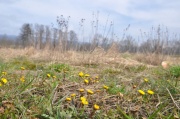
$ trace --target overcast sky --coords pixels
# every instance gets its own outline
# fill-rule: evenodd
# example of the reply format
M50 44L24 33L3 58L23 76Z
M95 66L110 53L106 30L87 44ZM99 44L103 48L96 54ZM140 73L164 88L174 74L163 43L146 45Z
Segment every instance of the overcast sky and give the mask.
M56 17L62 15L66 18L69 16L71 17L70 20L69 28L78 31L79 23L83 17L85 20L84 28L87 35L91 30L91 21L93 21L93 12L97 14L97 10L100 13L98 18L99 22L99 29L103 29L106 25L107 18L109 25L112 20L114 23L114 32L119 36L123 35L123 31L130 23L130 27L128 33L132 35L140 35L140 28L144 32L148 32L152 26L156 27L160 24L166 27L166 25L171 33L176 32L174 33L179 33L180 29L180 0L120 0L0 0L0 34L18 35L21 27L23 23L30 23L35 24L35 23L47 25L51 25L51 23L56 24ZM103 33L103 31L99 30L98 33Z

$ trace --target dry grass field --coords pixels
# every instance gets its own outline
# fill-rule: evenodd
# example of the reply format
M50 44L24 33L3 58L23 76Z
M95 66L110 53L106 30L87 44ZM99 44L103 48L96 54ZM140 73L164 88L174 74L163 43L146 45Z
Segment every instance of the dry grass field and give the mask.
M98 46L93 52L80 52L68 51L64 53L59 53L58 51L44 50L37 50L33 48L20 49L2 48L0 50L0 118L5 119L56 119L156 119L180 119L180 57L151 54L141 54L119 53L112 47L106 52ZM168 67L164 68L161 65L161 61L166 61Z

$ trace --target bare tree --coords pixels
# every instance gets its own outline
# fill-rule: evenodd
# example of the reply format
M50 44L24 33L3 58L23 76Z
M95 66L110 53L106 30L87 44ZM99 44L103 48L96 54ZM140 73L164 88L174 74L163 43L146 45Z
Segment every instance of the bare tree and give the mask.
M36 38L36 48L38 49L42 49L43 47L43 41L44 29L44 25L40 25L36 24L35 29L36 27L36 34L35 32Z
M57 38L58 30L59 29L53 28L53 42L52 40L53 44L53 48L54 50L57 46L56 47L57 42Z
M59 42L58 40L59 44L59 49L61 52L66 51L68 39L68 28L70 16L66 19L62 16L64 15L59 16L61 17L57 17L57 22L59 30L58 29L59 33Z
M31 24L25 23L24 25L23 23L20 34L20 39L23 47L25 48L25 47L30 45L30 41L32 32L30 25Z
M129 35L127 36L125 36L127 37L123 40L119 42L120 51L123 52L131 52L135 53L137 50L138 45L137 44L135 40L134 38L133 40L133 37Z
M45 48L48 49L50 48L51 44L51 32L49 26L46 26L45 37L45 41L46 39L45 44Z
M78 46L78 40L77 35L72 29L69 33L69 47L68 45L69 49L74 50L75 50L76 46L77 44Z

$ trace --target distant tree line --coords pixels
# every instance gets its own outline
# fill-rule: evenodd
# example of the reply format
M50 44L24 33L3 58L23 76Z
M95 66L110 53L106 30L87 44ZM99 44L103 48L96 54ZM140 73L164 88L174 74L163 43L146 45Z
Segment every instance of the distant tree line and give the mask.
M160 25L156 28L152 28L149 33L141 33L141 37L138 40L133 38L131 35L125 35L120 39L118 40L113 37L107 37L101 34L96 33L91 37L89 41L80 39L75 31L71 30L69 32L68 27L68 19L65 19L61 17L62 18L57 18L58 27L56 28L53 26L47 26L36 24L32 24L26 23L22 25L19 36L16 40L9 40L6 36L2 37L0 37L0 46L3 47L24 48L29 47L33 47L36 49L41 50L45 49L50 50L59 50L60 52L64 52L69 50L80 51L90 51L94 50L97 46L104 48L104 50L108 50L114 42L114 45L115 43L117 47L119 51L119 52L123 52L138 53L136 52L145 53L167 54L170 55L180 55L180 37L176 34L169 34L168 30L161 27Z
M163 27L159 25L157 28L152 27L152 28L149 33L145 33L147 32L141 33L141 36L139 40L135 40L132 36L129 35L124 38L124 40L120 40L118 43L121 52L130 52L134 53L138 52L143 53L150 53L161 54L176 55L180 55L180 34L169 34L169 32L167 28L163 28Z
M0 35L0 48L3 47L15 47L16 42L16 38L12 38L7 35L8 34L2 34L4 35Z
M72 50L77 50L81 43L78 42L78 38L76 33L72 30L68 31L61 28L59 28L61 29L52 27L36 24L34 25L26 23L25 25L24 23L21 29L21 34L20 32L19 37L17 40L18 43L17 43L19 47L25 48L26 47L33 47L37 49L50 49L63 51Z

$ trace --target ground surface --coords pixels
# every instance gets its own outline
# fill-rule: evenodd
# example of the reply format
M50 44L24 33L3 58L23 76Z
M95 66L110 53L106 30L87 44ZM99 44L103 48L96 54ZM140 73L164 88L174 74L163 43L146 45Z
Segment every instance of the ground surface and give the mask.
M83 52L79 53L75 52L60 53L56 51L38 51L30 48L22 50L8 49L0 49L0 69L1 73L0 100L0 117L5 118L36 118L43 119L76 118L95 118L99 119L104 118L110 119L119 118L129 118L127 119L135 118L139 119L141 118L145 119L164 118L180 118L180 109L179 111L180 103L180 89L179 76L180 74L179 57L167 57L164 59L169 60L170 67L164 70L161 65L161 61L153 60L148 60L147 55L133 55L128 53L122 54L115 52L106 52L100 48L94 49L96 50L90 53ZM162 60L163 56L159 56L157 60ZM79 76L80 72L82 72L83 76ZM81 96L86 99L81 100ZM84 89L84 92L79 90ZM151 57L155 57L153 54Z

